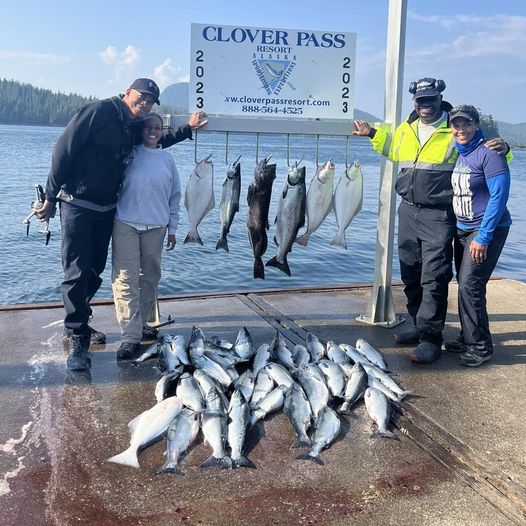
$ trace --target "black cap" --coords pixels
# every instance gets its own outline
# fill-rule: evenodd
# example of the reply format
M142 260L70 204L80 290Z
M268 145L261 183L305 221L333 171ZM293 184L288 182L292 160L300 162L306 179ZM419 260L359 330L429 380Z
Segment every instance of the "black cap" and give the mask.
M439 81L433 78L423 78L418 81L412 92L414 94L413 99L417 99L423 97L434 97L438 96L443 89L440 89ZM410 89L411 92L411 86Z
M160 104L159 99L160 90L156 83L152 80L147 78L137 78L129 87L143 94L148 94L152 96L155 103Z
M470 105L460 105L453 108L450 112L450 121L458 117L462 117L469 121L476 122L480 122L480 117L478 112L474 106Z

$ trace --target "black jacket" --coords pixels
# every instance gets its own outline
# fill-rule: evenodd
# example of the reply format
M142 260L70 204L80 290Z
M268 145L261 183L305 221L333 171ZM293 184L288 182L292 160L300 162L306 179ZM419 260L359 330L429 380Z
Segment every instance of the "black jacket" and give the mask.
M46 185L46 198L55 199L61 188L72 197L88 201L100 205L111 205L117 202L117 193L120 186L124 170L131 159L132 146L137 143L137 137L140 133L142 122L130 118L125 104L119 96L86 104L73 116L53 149L51 168ZM160 142L164 148L193 136L190 126L183 126L174 133L165 134Z

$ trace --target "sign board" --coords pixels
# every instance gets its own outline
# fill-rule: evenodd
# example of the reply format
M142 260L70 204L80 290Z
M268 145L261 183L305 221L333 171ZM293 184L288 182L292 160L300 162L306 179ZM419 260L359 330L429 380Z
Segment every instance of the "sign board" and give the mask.
M190 111L203 110L212 115L273 119L278 118L294 119L349 120L353 119L355 74L356 34L328 31L315 31L204 24L191 24L191 52Z

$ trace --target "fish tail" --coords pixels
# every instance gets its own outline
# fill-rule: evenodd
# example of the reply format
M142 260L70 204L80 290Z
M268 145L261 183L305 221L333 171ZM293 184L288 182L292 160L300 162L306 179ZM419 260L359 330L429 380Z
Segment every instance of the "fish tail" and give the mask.
M310 237L310 233L308 232L307 232L306 233L296 238L295 243L296 243L302 246L307 246Z
M307 437L296 437L293 444L292 443L291 449L297 449L303 447L310 447L312 444L311 440L306 436Z
M398 395L398 401L400 402L404 400L407 396L413 396L415 395L415 391L409 390L408 391L404 391Z
M184 476L185 474L183 470L176 464L165 463L161 468L154 472L155 475L169 473Z
M183 243L183 244L194 243L198 244L202 246L203 246L203 243L198 233L197 229L195 229L189 231Z
M226 250L224 251L229 252L229 248L227 239L226 234L225 236L221 236L216 245L216 250L221 249L219 248Z
M289 266L286 257L284 259L283 264L278 261L276 256L275 256L269 260L266 264L266 266L270 266L278 268L280 270L289 276L291 276L291 274Z
M345 231L341 230L343 231L339 231L330 244L332 246L337 246L347 250L347 245L345 235Z
M254 463L244 456L240 456L239 458L233 459L232 460L232 468L235 469L239 467L245 467L253 469L257 469Z
M256 257L254 261L254 269L253 267L254 278L266 279L265 278L265 274L263 262L261 258L262 257Z
M109 458L105 461L109 462L125 465L136 468L139 468L139 464L138 460L137 451L134 447L130 447L122 453Z
M314 456L309 453L304 453L294 458L297 460L309 460L314 462L319 465L324 465L323 461L317 456Z
M338 413L346 415L350 415L350 405L348 402L344 402L340 407L338 410Z
M226 455L221 458L217 458L212 455L199 466L205 468L217 466L221 467L223 469L232 469L232 462L230 458Z

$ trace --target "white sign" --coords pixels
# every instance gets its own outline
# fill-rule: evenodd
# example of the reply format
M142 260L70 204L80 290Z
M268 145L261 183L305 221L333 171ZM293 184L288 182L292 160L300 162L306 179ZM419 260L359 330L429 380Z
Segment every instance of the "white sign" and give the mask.
M201 24L192 24L191 43L190 111L203 110L210 114L252 117L310 119L353 119L355 73L356 33L331 32Z

